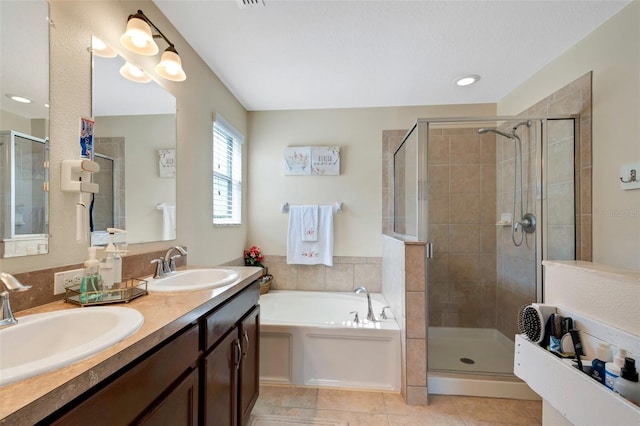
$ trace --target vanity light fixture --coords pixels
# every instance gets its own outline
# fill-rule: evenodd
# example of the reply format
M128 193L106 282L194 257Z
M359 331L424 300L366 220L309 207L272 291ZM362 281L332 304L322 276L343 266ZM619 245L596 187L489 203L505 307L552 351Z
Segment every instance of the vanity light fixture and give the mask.
M124 62L126 63L120 68L120 74L125 78L131 81L142 83L147 83L151 81L151 77L150 77L141 69L135 66L128 62Z
M462 87L471 85L475 83L480 80L480 76L479 75L471 74L472 75L467 75L462 77L455 80L455 84Z
M160 63L155 67L155 71L163 78L173 81L185 81L186 75L182 67L181 60L176 50L174 45L142 11L138 9L137 13L129 16L125 33L121 36L120 41L123 46L132 52L147 56L151 56L157 54L159 50L154 38L161 38L168 44L168 48L164 51L161 57ZM152 29L153 28L158 34L153 34Z
M92 35L91 51L94 55L106 58L114 58L117 56L117 52L98 38Z

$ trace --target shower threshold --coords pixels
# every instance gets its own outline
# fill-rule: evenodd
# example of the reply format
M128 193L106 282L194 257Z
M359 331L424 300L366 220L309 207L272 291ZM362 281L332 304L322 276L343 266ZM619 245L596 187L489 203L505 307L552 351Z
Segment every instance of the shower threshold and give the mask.
M514 342L495 329L438 327L430 327L428 343L428 389L431 394L463 395L536 400L540 399L528 386L513 375L513 360Z

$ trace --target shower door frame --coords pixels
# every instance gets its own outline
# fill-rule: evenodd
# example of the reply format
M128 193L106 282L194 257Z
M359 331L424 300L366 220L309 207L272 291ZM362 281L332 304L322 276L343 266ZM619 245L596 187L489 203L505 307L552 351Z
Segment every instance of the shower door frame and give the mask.
M573 120L574 164L574 211L578 211L580 200L580 172L577 161L580 157L580 138L579 113L570 115L557 115L544 117L536 116L502 116L422 118L417 119L403 140L403 144L412 131L416 131L418 139L417 147L418 175L417 196L418 240L426 242L431 247L428 232L428 183L427 179L428 163L429 126L433 123L451 123L516 122L531 120L536 125L540 124L541 137L535 141L541 145L536 147L535 171L536 177L535 185L538 192L536 196L535 214L538 219L538 229L535 233L536 251L536 302L544 303L544 284L542 266L542 262L547 251L547 237L548 227L544 226L547 215L548 202L538 204L538 200L546 199L546 184L548 171L545 166L549 136L548 121L563 120ZM574 240L576 245L574 257L579 258L578 248L580 244L580 214L575 214ZM427 259L433 251L432 247L427 253ZM424 281L429 285L427 265L427 275Z

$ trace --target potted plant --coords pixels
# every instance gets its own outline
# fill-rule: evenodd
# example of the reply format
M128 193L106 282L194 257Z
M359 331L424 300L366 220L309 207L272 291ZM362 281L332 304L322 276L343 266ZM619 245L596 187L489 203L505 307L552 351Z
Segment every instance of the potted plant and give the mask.
M273 279L272 275L268 273L268 269L261 263L264 258L259 247L254 245L249 248L248 250L244 250L244 260L245 266L255 266L259 267L264 268L263 275L260 279L260 294L265 294L269 291L271 283Z

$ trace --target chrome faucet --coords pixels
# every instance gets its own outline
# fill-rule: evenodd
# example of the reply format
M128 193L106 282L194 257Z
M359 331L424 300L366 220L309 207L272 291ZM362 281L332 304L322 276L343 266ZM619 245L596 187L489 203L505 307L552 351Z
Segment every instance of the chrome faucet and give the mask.
M0 281L6 289L0 293L0 307L1 311L0 326L12 325L17 323L18 321L14 316L10 305L9 292L18 292L25 291L31 288L31 286L24 285L17 280L14 276L4 272L0 272Z
M163 263L164 265L164 260L161 258L156 258L158 259L154 259L149 263L153 264L155 263L156 265L153 277L155 279L161 278L167 275L165 274Z
M164 261L163 268L165 274L176 271L175 259L179 257L187 255L187 251L182 247L178 246L175 246L168 249L164 257ZM172 252L177 250L178 254L171 256Z
M364 292L366 293L368 306L367 319L368 320L372 322L377 322L377 320L373 312L373 310L370 295L368 291L365 287L358 287L353 291L357 294Z

